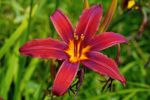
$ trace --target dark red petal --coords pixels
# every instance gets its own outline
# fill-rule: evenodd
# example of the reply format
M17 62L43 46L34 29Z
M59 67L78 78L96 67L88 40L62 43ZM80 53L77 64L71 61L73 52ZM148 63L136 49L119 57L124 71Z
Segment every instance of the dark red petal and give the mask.
M53 58L64 59L68 56L62 51L67 47L65 43L61 42L60 41L49 38L46 39L35 39L30 41L25 44L19 49L21 54L26 56L30 56L42 58Z
M74 34L73 28L71 24L69 19L66 17L68 16L66 16L59 10L57 10L54 14L50 16L51 21L52 21L55 28L58 33L63 40L68 43L69 39L72 38L73 38L73 32Z
M107 55L105 55L99 52L95 51L92 51L88 53L88 57L91 59L96 59L97 62L99 62L99 61L104 63L111 67L117 72L119 72L118 66L117 66L116 62L112 59L107 57Z
M59 70L58 71L53 84L52 89L53 94L58 95L56 96L60 96L64 94L67 90L73 81L77 73L79 67L79 63L71 63L68 61L64 61Z
M119 34L117 34L113 32L105 32L103 33L99 33L101 34L97 36L92 39L89 43L90 46L91 44L92 48L90 49L94 50L98 50L96 51L101 50L102 50L110 47L117 44L122 43L127 43L128 42L126 38L123 36Z
M107 57L107 56L95 51L95 53L93 50L91 53L90 51L87 55L89 59L87 60L82 61L83 64L89 68L102 75L107 75L112 78L116 79L122 82L123 85L125 85L126 81L124 77L120 74L117 66L115 62L113 62L115 61L111 59Z
M92 36L94 36L97 30L100 23L100 21L102 17L102 7L101 5L97 5L95 6L94 6L89 9L85 9L80 17L79 23L77 25L75 33L80 36L81 34L85 34L85 38L92 38Z

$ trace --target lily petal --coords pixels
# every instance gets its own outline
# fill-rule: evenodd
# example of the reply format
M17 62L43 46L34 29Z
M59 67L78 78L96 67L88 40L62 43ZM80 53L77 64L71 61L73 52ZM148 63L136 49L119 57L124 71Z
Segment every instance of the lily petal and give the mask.
M94 37L89 43L89 45L93 46L91 48L91 50L97 50L95 51L103 50L110 47L120 43L127 43L128 41L125 37L119 34L117 34L113 32L103 32L105 33L100 33L100 35Z
M119 80L124 86L126 82L126 81L124 77L120 74L117 66L115 62L113 62L115 61L109 58L105 55L104 55L101 53L94 51L91 52L90 52L86 55L90 58L89 59L82 61L83 65L87 66L90 70L91 69L96 72L102 75L107 75L112 78L115 79Z
M75 33L80 36L82 34L83 34L86 36L84 37L88 39L92 37L93 37L98 29L98 27L100 23L100 21L102 17L102 7L101 5L97 5L90 8L91 9L86 9L83 11L81 16L80 17L79 23L77 25Z
M62 39L67 43L70 41L68 40L73 38L73 33L74 33L72 25L70 21L67 17L68 16L66 16L59 10L58 10L51 16L50 17L50 18L56 30Z
M60 96L64 94L67 90L73 81L77 73L79 67L79 63L70 63L70 62L66 60L67 61L64 61L57 73L53 84L52 89L53 94L58 95L56 96Z
M28 42L22 46L19 50L21 54L27 56L31 56L41 58L52 58L63 59L67 58L67 56L63 51L67 46L66 44L57 40L51 39L52 38L48 38L46 39L35 39Z

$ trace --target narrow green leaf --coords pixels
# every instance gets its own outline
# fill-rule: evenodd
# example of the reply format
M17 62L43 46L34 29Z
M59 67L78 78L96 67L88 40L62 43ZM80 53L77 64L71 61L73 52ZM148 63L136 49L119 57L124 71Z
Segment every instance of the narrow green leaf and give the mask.
M13 56L12 54L8 60L7 66L7 70L5 76L3 80L1 80L2 82L1 86L2 86L0 91L0 95L4 97L3 98L7 100L8 96L7 96L12 82L13 80L13 75L14 77L13 73L14 74L15 67L18 66L18 58L14 53Z
M27 13L24 15L26 16L22 23L21 24L16 30L16 31L12 33L12 34L4 44L0 50L0 60L4 55L8 50L9 50L12 45L15 45L16 40L21 36L23 32L27 27L28 24L28 20L29 16L28 17L29 13L27 10ZM32 16L33 16L37 8L37 6L36 4L33 8L33 11Z
M21 82L20 91L21 93L30 79L35 69L36 68L39 61L39 59L32 59L28 67L27 68L23 78Z

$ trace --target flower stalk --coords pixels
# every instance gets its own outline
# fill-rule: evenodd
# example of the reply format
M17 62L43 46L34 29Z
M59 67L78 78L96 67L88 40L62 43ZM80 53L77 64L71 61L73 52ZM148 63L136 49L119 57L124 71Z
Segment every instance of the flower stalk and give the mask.
M105 32L107 29L111 21L115 11L117 7L117 0L112 0L112 1L108 9L103 21L101 26L100 27L99 32Z
M88 9L90 6L89 1L88 0L84 0L84 9Z

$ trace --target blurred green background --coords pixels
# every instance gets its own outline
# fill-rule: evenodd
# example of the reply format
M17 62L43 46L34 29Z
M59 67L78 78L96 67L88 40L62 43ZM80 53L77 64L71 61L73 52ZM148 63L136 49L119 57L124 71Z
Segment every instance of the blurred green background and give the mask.
M51 95L51 91L52 81L50 73L51 61L41 59L37 59L29 57L24 57L19 54L19 47L26 42L34 38L44 38L48 37L59 38L49 18L50 15L58 8L62 10L72 21L74 26L78 20L83 8L83 0L0 0L0 97L6 100L48 100L52 99L57 100L70 100L74 99L79 100L101 100L99 99L110 100L150 100L150 23L149 25L150 17L150 0L136 0L136 2L141 8L144 12L145 19L147 17L148 22L141 36L139 36L138 32L141 24L143 20L143 14L139 10L134 7L128 10L123 10L121 0L119 0L117 8L115 14L111 23L107 31L113 31L121 34L125 36L129 41L129 43L121 45L121 52L120 63L119 68L121 72L126 78L127 82L126 87L123 87L119 81L113 81L113 88L111 92L108 90L101 92L102 88L105 83L100 81L105 79L91 70L86 69L83 83L80 90L76 96L71 93L70 92L70 96L67 92L64 96L60 97L56 97ZM90 4L92 5L101 3L103 6L103 16L104 16L112 0L89 0ZM102 52L106 54L110 57L115 58L117 47L113 47Z

